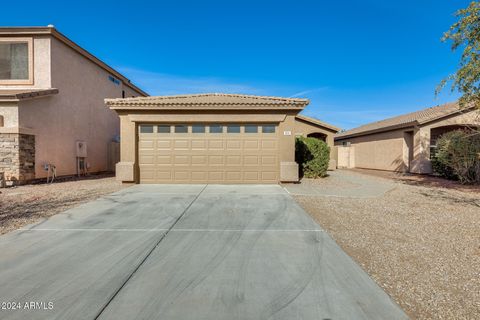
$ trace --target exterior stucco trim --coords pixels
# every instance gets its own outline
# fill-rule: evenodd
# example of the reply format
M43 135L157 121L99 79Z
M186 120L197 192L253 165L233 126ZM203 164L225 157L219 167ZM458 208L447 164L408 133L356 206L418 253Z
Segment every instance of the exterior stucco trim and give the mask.
M0 38L0 42L15 42L19 43L26 42L28 46L28 79L7 79L9 80L4 79L0 80L0 85L5 86L31 85L35 84L34 83L34 52L33 37L9 37L7 38Z

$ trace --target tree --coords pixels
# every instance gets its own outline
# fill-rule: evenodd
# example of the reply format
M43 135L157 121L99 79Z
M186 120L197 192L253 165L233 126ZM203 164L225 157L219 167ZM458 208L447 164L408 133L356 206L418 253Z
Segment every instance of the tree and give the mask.
M459 101L461 107L473 105L480 109L480 3L476 1L472 1L469 6L465 9L458 10L454 15L459 18L442 37L442 42L451 41L451 47L453 51L462 48L463 50L460 61L458 70L443 80L436 89L437 94L451 81L451 91L458 90L462 95Z

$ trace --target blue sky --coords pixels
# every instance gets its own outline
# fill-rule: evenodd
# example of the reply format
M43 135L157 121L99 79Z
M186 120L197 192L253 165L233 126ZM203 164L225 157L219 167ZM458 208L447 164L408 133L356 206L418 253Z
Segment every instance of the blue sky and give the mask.
M304 112L346 129L387 117L455 100L457 96L447 90L437 98L433 93L440 80L456 69L459 55L451 52L449 45L440 41L441 36L455 20L453 13L458 9L467 6L469 1L433 0L291 1L225 1L100 1L50 1L46 4L38 1L23 1L21 9L13 0L2 4L2 11L9 15L2 15L0 24L6 26L25 26L54 24L58 30L121 72L152 95L161 95L206 92L219 92L306 97L312 101Z

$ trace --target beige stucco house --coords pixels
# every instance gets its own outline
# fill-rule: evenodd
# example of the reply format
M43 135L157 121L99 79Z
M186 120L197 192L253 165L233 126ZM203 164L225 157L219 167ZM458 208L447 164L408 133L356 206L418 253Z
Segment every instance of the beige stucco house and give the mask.
M79 46L52 27L30 27L28 28L0 28L0 171L9 181L23 181L46 176L45 166L49 164L56 166L57 175L71 175L77 172L79 163L90 172L107 171L107 150L109 142L119 133L119 121L116 113L104 107L104 98L143 96L147 95L119 73Z
M106 105L119 114L121 125L121 162L117 164L117 177L120 181L138 183L277 183L281 181L298 181L298 166L295 160L295 137L299 135L312 136L324 140L333 146L333 136L337 129L316 119L298 115L310 102L306 99L228 94L196 94L190 95L119 99L106 99Z
M335 143L338 154L338 167L361 168L428 174L432 172L430 159L431 149L435 147L437 138L445 132L462 128L480 127L480 112L472 108L465 108L461 109L457 103L451 103L422 110L364 125L357 128L340 133L335 136Z

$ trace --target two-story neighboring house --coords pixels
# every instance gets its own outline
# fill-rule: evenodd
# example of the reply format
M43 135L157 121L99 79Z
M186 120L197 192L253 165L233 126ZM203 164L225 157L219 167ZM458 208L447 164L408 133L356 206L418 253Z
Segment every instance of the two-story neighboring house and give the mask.
M60 33L52 26L47 27L16 27L0 28L0 171L8 181L20 182L48 176L45 168L55 166L57 176L77 174L79 169L86 169L90 172L99 172L107 170L107 152L109 142L119 135L119 119L115 112L105 107L104 98L136 97L148 95L119 73Z

